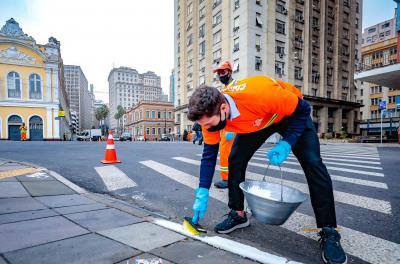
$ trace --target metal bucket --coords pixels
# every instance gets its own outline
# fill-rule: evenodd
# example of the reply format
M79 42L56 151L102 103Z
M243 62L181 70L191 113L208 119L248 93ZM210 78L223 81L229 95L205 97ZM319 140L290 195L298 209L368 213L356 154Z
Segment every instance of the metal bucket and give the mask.
M242 182L239 186L243 191L249 207L255 218L262 223L273 225L282 225L291 215L295 211L299 205L307 199L307 195L293 188L282 185L282 170L281 172L281 184L270 183L265 181L265 175L262 181L257 181L251 180Z

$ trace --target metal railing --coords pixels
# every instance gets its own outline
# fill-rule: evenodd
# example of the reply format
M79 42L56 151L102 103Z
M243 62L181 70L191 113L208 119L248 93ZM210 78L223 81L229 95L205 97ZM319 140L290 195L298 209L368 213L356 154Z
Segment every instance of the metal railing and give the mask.
M391 54L393 55L386 55L382 57L374 59L366 63L364 62L359 63L356 68L356 72L361 72L378 68L380 68L396 64L398 64L396 57L396 54Z

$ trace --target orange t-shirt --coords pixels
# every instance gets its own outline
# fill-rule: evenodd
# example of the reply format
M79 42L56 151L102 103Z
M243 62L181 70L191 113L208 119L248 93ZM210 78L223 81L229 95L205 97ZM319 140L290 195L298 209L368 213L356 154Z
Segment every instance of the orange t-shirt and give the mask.
M251 133L260 130L280 121L286 116L290 116L295 110L297 106L299 98L303 99L301 92L291 84L275 80L266 76L253 76L247 78L234 81L221 90L221 92L228 95L233 99L240 114L239 116L230 120L228 118L225 130L242 134ZM210 132L203 128L203 136L205 144L217 144L220 140L220 131L214 132Z

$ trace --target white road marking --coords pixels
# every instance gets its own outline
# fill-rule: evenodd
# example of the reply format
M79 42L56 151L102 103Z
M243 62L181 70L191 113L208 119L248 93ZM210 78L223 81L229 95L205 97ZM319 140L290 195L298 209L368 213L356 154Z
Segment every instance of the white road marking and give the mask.
M357 170L344 168L330 166L326 166L327 169L332 170L346 172L372 176L384 177L384 174L379 172L373 172L361 170ZM269 161L265 158L254 157L251 159L256 160L260 160L265 162L266 163ZM286 161L282 164L289 164L296 165L300 166L301 165L297 162Z
M354 206L366 209L375 211L386 214L391 214L391 204L390 202L368 197L351 194L344 192L334 190L335 201ZM288 186L295 188L305 193L309 194L308 185L306 184L296 182L287 180L283 180L283 183ZM190 164L198 166L200 165L200 161L186 158L184 157L173 157L173 159L181 161ZM254 173L246 171L246 179L249 175L252 179L262 180L263 176L262 174ZM280 179L270 177L266 177L276 183L280 183ZM216 166L216 170L219 170L219 166ZM258 165L264 165L263 163ZM271 169L274 166L270 166Z
M351 178L337 175L332 175L333 174L330 175L332 180L337 181L355 184L371 187L384 189L388 189L388 187L386 183L373 181L359 179L355 178ZM304 175L304 172L301 170L291 169L291 173L299 174ZM201 154L196 154L197 156L201 156ZM290 158L288 159L293 159L298 160L295 158ZM271 169L273 169L272 166Z
M338 156L342 158L354 159L371 160L380 160L380 158L378 157L362 157L355 155L336 154L335 154L321 154L322 158L324 159L326 157L338 157ZM265 152L263 151L258 150L256 153L265 154ZM294 157L294 154L291 153L290 156L293 157Z
M113 191L125 188L128 188L137 186L138 185L123 172L115 166L111 165L106 165L108 166L104 166L94 167L94 168L97 172L101 178L106 187L109 191Z
M342 237L341 241L342 245L347 253L374 264L387 263L394 263L400 259L400 245L390 241L367 234L345 227L341 227L341 233ZM198 178L191 175L158 162L150 160L140 162L140 163L175 181L194 189L198 187ZM294 212L287 222L281 226L281 227L301 235L314 239L316 238L315 234L303 231L315 225L315 218L298 212ZM210 188L210 197L211 197L227 204L227 191L216 190L215 188Z

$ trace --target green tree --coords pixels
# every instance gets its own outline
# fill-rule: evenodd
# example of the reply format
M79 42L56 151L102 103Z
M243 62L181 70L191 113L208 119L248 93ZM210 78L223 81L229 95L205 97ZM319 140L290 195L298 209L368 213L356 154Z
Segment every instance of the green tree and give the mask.
M117 111L115 115L114 114L114 118L118 121L118 126L120 130L121 133L123 128L120 126L122 126L121 121L121 119L125 113L125 112L124 108L120 105L117 106Z
M105 123L104 121L107 117L109 113L109 111L108 107L104 104L103 105L96 109L95 116L98 121L99 121L101 129L102 129L102 133L103 135L106 134L105 127Z

